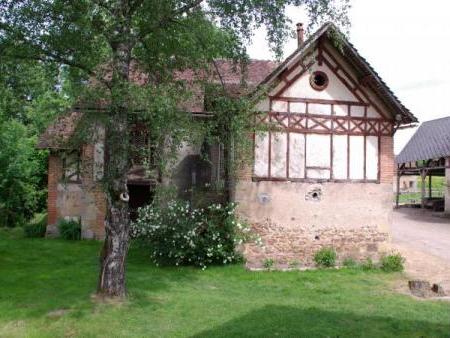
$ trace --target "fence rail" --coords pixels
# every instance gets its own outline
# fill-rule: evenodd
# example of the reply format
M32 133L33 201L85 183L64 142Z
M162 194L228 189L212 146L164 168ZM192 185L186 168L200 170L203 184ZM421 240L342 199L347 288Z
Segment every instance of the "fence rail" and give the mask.
M406 191L400 191L399 194L399 204L420 204L421 202L421 191L419 190L410 190ZM429 199L430 197L434 199L434 198L438 199L439 198L444 198L444 190L442 189L433 189L431 192L431 197L429 194L428 188L426 191L425 198ZM395 193L394 194L394 203L396 199Z

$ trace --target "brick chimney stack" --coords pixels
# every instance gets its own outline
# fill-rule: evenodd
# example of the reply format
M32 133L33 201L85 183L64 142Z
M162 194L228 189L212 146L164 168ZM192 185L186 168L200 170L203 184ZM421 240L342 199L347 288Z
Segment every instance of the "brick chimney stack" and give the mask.
M298 47L300 47L304 42L304 32L303 23L297 23L297 33Z

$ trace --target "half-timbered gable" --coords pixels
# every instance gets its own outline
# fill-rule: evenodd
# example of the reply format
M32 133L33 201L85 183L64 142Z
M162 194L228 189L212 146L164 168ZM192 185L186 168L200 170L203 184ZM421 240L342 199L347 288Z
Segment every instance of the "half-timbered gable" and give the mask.
M351 66L338 56L333 45L322 40L313 50L281 74L278 83L269 93L268 98L259 107L267 108L258 117L258 122L271 131L258 133L255 137L255 149L254 180L321 180L337 182L344 181L379 182L379 148L381 136L391 136L394 128L394 118L371 90L362 86Z
M347 40L337 41L332 37L338 30L331 24L327 24L305 42L262 82L267 94L255 107L258 113L256 121L261 130L254 135L254 159L250 180L246 177L239 183L236 195L242 214L254 224L256 229L267 242L271 243L270 249L261 250L249 245L247 255L251 266L263 257L272 256L282 264L288 264L289 259L311 262L314 250L324 246L333 246L342 257L347 256L358 259L365 255L374 259L386 243L392 205L393 153L393 134L398 125L412 123L415 119Z

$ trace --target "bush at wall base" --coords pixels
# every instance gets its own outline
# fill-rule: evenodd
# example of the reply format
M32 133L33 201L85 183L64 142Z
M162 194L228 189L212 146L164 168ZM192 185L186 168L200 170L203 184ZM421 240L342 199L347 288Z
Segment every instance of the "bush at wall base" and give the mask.
M334 267L336 263L337 254L335 250L333 248L329 247L324 247L315 253L314 258L314 260L317 266L322 267Z
M35 238L44 237L46 232L47 222L47 213L39 213L34 215L33 219L27 224L23 226L24 236L30 238Z
M204 208L194 208L186 201L172 200L162 207L155 203L139 209L139 216L137 221L131 225L131 235L149 250L152 260L159 265L193 265L203 268L215 264L227 264L242 260L238 247L251 239L259 244L260 238L253 238L248 225L237 220L235 214L235 204L212 204Z
M81 224L79 221L62 219L58 221L57 226L59 230L60 237L67 240L80 240L81 238Z

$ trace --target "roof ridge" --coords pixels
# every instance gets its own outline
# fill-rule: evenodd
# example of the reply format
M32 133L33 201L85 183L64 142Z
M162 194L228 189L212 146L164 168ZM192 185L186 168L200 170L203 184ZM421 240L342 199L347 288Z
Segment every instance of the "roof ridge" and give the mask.
M432 122L439 121L439 120L443 120L450 119L450 116L445 116L447 117L442 117L435 119L424 121L423 120L422 125L425 124Z
M349 40L334 23L329 21L325 23L305 40L295 51L288 56L285 60L260 82L259 87L269 84L275 80L290 64L296 57L301 58L303 53L313 46L319 38L328 32L334 32L342 37L343 47L348 53L341 52L348 63L357 71L370 75L374 83L371 89L376 95L380 97L392 112L392 115L397 114L402 115L402 124L417 122L417 118L404 106L400 100L387 85L364 57L360 55L358 51Z

